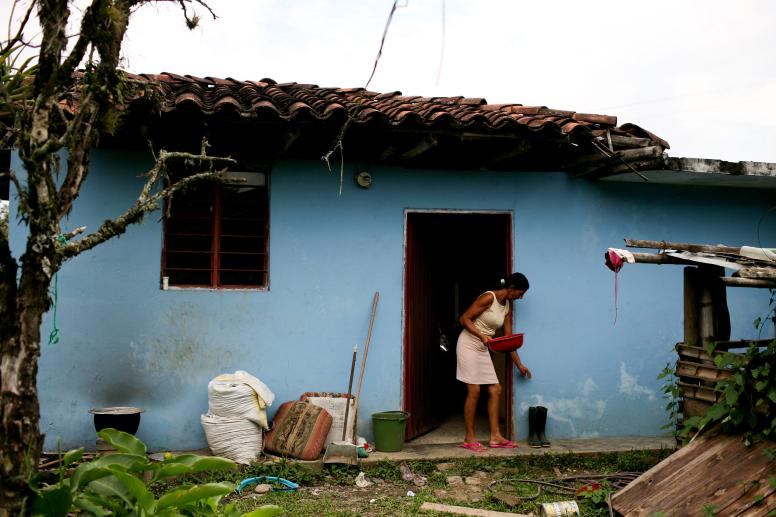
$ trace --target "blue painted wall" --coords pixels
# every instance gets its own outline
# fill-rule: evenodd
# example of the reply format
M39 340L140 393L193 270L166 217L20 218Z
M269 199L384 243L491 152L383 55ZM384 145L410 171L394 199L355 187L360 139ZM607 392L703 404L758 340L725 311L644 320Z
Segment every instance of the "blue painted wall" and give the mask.
M772 205L772 192L579 181L558 173L442 172L373 167L374 187L363 191L351 181L354 170L347 169L343 195L338 197L338 177L315 162L282 162L273 169L271 179L270 287L269 291L223 292L204 290L161 291L159 285L162 236L158 213L119 238L73 260L60 272L58 318L62 339L58 345L44 345L38 374L46 448L94 444L89 407L131 405L146 408L138 434L153 449L192 449L206 446L198 416L207 410L206 383L217 374L243 368L265 381L281 401L295 399L304 391L345 391L352 347L365 339L374 290L381 295L364 383L360 420L360 434L371 435L370 413L401 408L404 213L408 209L508 210L514 213L515 268L527 274L533 287L516 308L517 326L528 338L520 355L534 373L533 381L517 380L515 405L518 433L524 438L527 406L539 404L549 406L548 432L555 437L658 435L666 419L656 374L675 357L671 349L682 335L682 268L677 266L627 265L620 275L618 321L614 324L613 274L602 265L604 248L621 245L623 237L734 244L758 242L757 223ZM142 182L137 176L150 164L141 154L100 151L93 156L92 171L66 229L86 225L91 229L131 204ZM767 312L768 293L753 289L728 289L735 338L757 337L751 321ZM761 226L759 240L774 245L776 235L772 217ZM23 229L14 225L11 238L17 253L22 247ZM45 338L52 326L49 317L42 330Z

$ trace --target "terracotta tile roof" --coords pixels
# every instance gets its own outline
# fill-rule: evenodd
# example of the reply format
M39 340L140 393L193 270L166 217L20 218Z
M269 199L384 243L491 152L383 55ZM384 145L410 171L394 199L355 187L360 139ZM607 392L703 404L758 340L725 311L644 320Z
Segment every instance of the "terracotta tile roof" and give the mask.
M310 121L345 120L351 116L354 124L376 122L392 127L408 126L426 128L432 131L441 129L457 131L481 132L487 134L532 132L553 134L557 136L594 136L617 140L613 148L628 149L634 137L642 142L632 147L657 146L663 149L670 147L666 141L632 123L617 127L617 118L613 116L552 109L542 106L524 106L520 104L488 104L484 98L407 96L399 92L378 93L359 88L331 88L308 84L288 83L279 84L272 80L244 81L163 73L158 75L144 74L140 75L128 74L131 79L158 83L162 97L162 112L171 112L187 108L196 110L206 115L224 115L259 120Z

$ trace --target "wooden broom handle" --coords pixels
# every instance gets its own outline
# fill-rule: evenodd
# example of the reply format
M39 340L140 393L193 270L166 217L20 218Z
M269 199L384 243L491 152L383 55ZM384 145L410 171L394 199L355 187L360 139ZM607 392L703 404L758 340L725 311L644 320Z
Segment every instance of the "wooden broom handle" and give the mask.
M355 405L354 412L357 424L358 412L358 407L360 400L360 394L362 383L369 347L377 307L379 299L379 292L375 292L366 342L360 370L355 399ZM354 444L356 440L356 426L354 423L352 440Z
M360 370L356 393L356 399L359 399L362 383L371 337L377 307L379 299L379 292L375 292L369 326L367 336L365 343L365 347Z

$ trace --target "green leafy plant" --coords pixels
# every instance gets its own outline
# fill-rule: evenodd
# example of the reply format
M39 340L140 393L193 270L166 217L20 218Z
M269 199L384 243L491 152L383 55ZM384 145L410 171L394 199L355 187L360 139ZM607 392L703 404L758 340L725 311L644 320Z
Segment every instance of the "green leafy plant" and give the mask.
M680 404L681 390L677 383L678 380L670 363L668 362L656 379L664 381L661 389L663 396L667 401L665 408L669 415L669 421L664 425L660 429L670 430L676 439L679 437L680 424L681 418Z
M774 415L776 404L776 340L772 340L764 348L752 343L744 354L723 353L714 355L713 344L709 349L718 368L727 368L733 372L732 378L718 381L715 388L724 395L720 401L710 407L702 417L694 417L686 420L681 434L685 437L717 423L728 433L741 433L747 446L759 439L773 439L776 435L776 419Z
M29 484L36 496L31 505L30 512L32 516L64 517L70 513L79 511L96 516L213 516L236 517L240 515L232 504L220 505L222 498L235 490L232 483L207 483L199 485L182 484L164 493L157 499L150 488L152 484L169 477L204 472L231 470L236 468L236 464L228 459L187 454L166 457L163 461L152 461L148 458L145 444L134 436L114 429L106 429L98 432L98 436L117 449L118 453L101 456L77 466L70 477L65 476L67 465L80 461L83 455L83 449L71 450L64 455L60 464L58 482L40 488L35 480ZM241 517L271 517L283 512L278 506L264 506Z
M596 482L584 485L577 489L576 496L580 501L587 501L595 507L601 507L606 506L611 489L607 482L599 483Z

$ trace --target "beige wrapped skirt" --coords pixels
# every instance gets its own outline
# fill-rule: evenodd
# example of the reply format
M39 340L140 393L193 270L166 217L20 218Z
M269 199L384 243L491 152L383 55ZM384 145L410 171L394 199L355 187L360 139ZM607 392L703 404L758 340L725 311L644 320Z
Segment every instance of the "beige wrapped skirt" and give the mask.
M489 351L481 341L475 336L466 330L463 330L459 336L456 349L457 359L457 370L456 377L458 380L468 384L498 384L499 382Z

